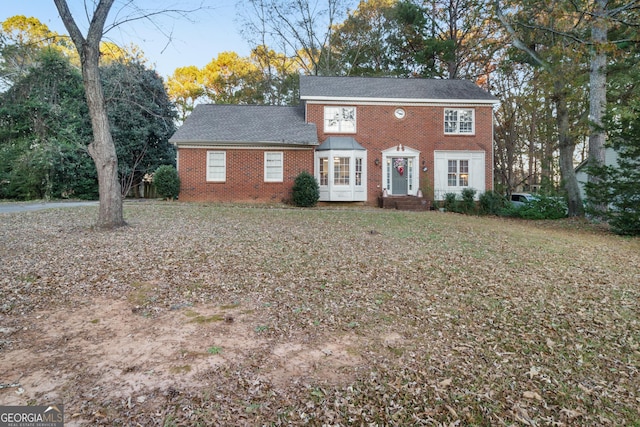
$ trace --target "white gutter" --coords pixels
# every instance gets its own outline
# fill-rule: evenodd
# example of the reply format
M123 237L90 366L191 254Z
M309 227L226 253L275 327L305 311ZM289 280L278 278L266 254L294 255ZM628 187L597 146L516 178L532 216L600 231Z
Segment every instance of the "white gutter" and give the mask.
M458 99L426 99L404 98L381 98L359 97L337 97L315 96L301 96L300 99L305 101L330 102L373 104L413 104L417 105L432 104L484 104L491 105L500 104L499 100Z

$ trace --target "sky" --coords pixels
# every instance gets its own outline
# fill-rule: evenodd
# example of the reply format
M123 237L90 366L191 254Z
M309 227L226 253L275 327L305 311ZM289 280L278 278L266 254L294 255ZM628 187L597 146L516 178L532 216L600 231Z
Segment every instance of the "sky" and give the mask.
M190 18L174 18L163 14L152 22L140 20L125 23L107 33L104 39L125 46L133 43L141 48L149 62L165 79L173 73L176 68L191 65L201 68L223 51L234 51L243 56L248 56L250 51L249 45L240 35L236 6L238 0L135 0L135 5L144 10L153 11L172 9L194 9L203 4L204 8L190 15ZM14 15L23 15L36 18L57 33L67 33L57 11L53 0L1 0L0 13L0 22ZM88 24L84 11L84 0L67 0L74 18L85 35ZM132 13L131 9L123 9L123 4L130 2L126 0L116 0L109 15L109 20L126 17ZM171 43L169 39L162 33L171 34ZM93 0L86 0L92 6Z

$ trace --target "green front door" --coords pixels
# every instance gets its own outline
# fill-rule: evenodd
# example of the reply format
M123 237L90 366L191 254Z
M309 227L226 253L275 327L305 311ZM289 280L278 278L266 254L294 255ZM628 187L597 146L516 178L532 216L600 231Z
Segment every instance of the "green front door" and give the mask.
M404 195L408 194L408 158L399 157L397 158L392 158L391 179L391 189L393 195Z

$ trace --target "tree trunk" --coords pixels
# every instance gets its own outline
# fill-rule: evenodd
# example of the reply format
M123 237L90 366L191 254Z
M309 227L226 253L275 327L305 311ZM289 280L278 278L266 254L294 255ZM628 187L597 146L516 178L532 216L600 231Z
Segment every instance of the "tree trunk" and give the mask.
M557 121L559 145L559 164L562 181L564 188L567 193L568 205L568 213L569 217L584 216L584 211L577 179L575 173L573 158L575 147L575 140L571 135L569 129L569 114L567 104L566 84L560 80L554 81L554 97L557 113Z
M96 7L86 38L81 33L71 13L65 0L53 0L62 20L80 56L85 94L92 123L93 139L88 148L89 153L96 166L99 185L99 213L96 225L101 228L115 228L125 225L123 214L123 204L120 185L118 178L118 162L115 147L110 130L109 124L99 72L99 48L105 21L114 0L100 0Z
M82 58L82 72L86 97L91 118L93 134L93 140L88 148L89 153L94 161L98 173L99 191L99 211L97 226L101 228L115 228L125 224L123 216L123 204L120 185L118 177L118 161L115 147L110 130L99 73L98 55L92 48L85 48L85 52Z
M591 131L589 137L589 165L597 167L605 165L605 141L606 137L602 121L606 108L606 69L607 55L605 49L607 41L607 24L604 16L606 11L607 0L596 0L596 10L594 14L594 22L591 30L593 46L593 51L591 60L590 79L590 90L589 94L590 100L589 118ZM589 174L589 182L597 184L599 180L597 176ZM597 209L604 210L606 206L593 206Z

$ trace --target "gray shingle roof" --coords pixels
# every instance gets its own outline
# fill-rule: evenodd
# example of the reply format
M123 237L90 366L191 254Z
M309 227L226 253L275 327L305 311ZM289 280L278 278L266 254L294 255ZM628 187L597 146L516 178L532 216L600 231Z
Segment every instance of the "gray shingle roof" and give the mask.
M318 145L316 124L306 124L304 117L304 109L300 107L241 105L202 104L196 106L191 114L184 123L170 139L170 142L177 144L186 143L196 144L209 143L264 143L300 145Z
M356 141L353 137L335 136L331 136L326 139L321 145L316 148L316 151L343 150L357 150L366 151L366 149Z
M485 103L497 102L497 98L482 89L469 80L455 80L383 77L374 78L370 77L334 77L300 76L300 98L304 100L315 99L344 99L363 100L367 98L381 100L450 101L475 101Z

